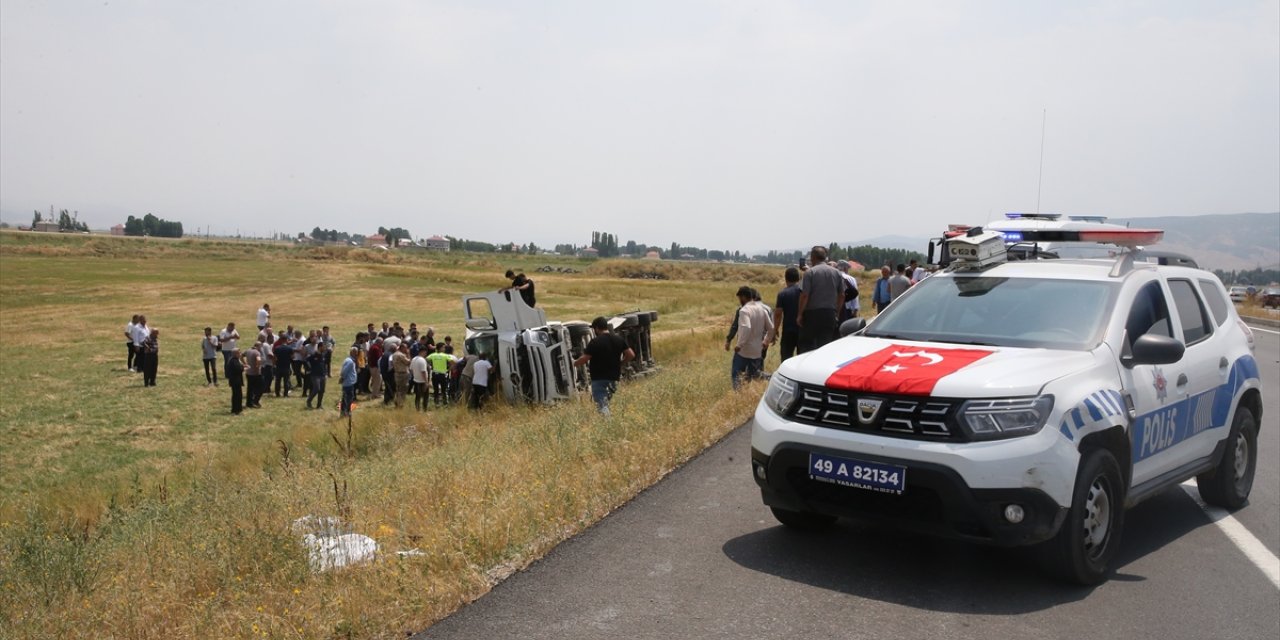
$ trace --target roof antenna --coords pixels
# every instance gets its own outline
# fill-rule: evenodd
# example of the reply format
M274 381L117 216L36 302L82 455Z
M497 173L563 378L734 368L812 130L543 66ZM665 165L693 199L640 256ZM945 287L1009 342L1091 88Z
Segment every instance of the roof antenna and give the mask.
M1047 107L1042 113L1042 135L1040 155L1040 161L1037 192L1036 214L1040 214L1041 189L1042 185L1044 148L1045 134L1045 125L1047 118Z

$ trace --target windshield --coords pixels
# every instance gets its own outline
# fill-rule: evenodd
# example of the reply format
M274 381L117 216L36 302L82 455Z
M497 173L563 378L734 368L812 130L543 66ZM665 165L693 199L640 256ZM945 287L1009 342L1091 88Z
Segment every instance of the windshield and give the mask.
M1086 350L1096 345L1101 338L1105 314L1118 287L1116 283L1095 281L1031 278L970 277L961 276L926 279L913 287L908 295L896 301L874 320L864 335L870 336L923 341L1001 346Z

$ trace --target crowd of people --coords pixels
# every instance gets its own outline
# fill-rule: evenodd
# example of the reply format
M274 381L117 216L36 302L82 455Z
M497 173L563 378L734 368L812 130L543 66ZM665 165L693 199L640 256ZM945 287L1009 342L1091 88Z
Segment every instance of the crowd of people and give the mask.
M412 395L415 410L422 411L463 402L478 409L484 402L493 365L488 355L456 355L452 337L447 335L437 342L434 327L420 332L416 322L404 327L398 322L383 322L380 329L370 322L365 330L357 333L338 372L342 393L338 411L346 417L358 399L381 399L384 405L402 407ZM230 390L230 411L238 416L245 409L261 408L263 398L273 396L279 398L302 397L307 410L323 410L338 343L328 325L306 331L289 324L278 333L272 322L270 304L263 304L257 314L257 330L246 339L233 321L217 332L205 326L201 347L206 386L220 386L219 374ZM159 331L147 326L145 317L137 316L126 328L129 351L128 369L144 371L144 380L154 386Z
M744 380L758 379L763 374L763 364L770 346L779 344L781 362L797 354L817 349L838 338L840 324L860 314L858 280L850 274L851 264L843 260L833 264L828 261L826 247L814 246L810 252L807 265L787 268L784 273L785 286L777 295L773 309L765 305L757 289L741 286L736 293L739 303L725 341L725 349L734 351L730 372L734 389ZM929 276L929 272L913 258L908 265L898 264L894 270L887 265L881 268L881 278L875 282L872 297L876 313L880 313L909 288Z
M421 332L414 322L406 328L398 322L368 323L365 331L357 332L338 373L342 391L339 414L347 417L358 399L380 398L385 406L403 407L411 395L417 411L460 403L478 409L487 397L496 366L489 354L456 355L451 335L436 342L434 327ZM778 343L781 360L819 348L837 338L840 324L860 313L858 282L846 261L828 262L826 247L814 246L805 265L784 270L785 285L770 309L756 289L743 285L736 293L739 302L724 347L732 350L731 377L735 390L742 381L760 378L769 347ZM233 321L215 335L212 327L205 327L201 347L206 386L219 385L218 353L222 356L222 376L231 391L231 413L238 415L246 408L260 408L263 397L304 397L307 410L322 410L337 345L328 325L305 332L289 324L278 334L271 320L271 306L265 302L256 314L257 332L244 350L240 348L242 337ZM620 375L615 370L635 354L611 334L602 317L592 324L598 335L575 365L588 364L592 378L592 395L600 411L606 415ZM144 386L155 386L159 355L159 329L149 325L144 315L135 315L125 328L128 371L142 373ZM909 265L883 266L870 299L877 314L930 273L912 259ZM536 304L534 281L523 274L507 271L512 286L502 289L517 291L531 308Z

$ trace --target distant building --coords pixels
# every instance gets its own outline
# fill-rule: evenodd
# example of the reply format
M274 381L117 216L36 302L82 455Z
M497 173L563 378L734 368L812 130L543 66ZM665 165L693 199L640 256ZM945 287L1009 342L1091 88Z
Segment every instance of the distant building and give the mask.
M116 224L110 228L110 234L113 236L125 236L125 226L122 224Z
M581 256L587 258L599 258L599 251L593 247L589 247L584 249L580 253Z
M643 259L652 260L660 260L660 253L655 250L650 250L644 255Z
M450 242L447 238L436 235L425 240L424 244L428 249L444 251L449 251L451 247Z
M59 223L55 221L42 221L34 223L33 230L39 232L59 232L60 230Z
M364 244L367 247L380 246L387 246L387 241L385 235L381 234L376 234L365 237Z

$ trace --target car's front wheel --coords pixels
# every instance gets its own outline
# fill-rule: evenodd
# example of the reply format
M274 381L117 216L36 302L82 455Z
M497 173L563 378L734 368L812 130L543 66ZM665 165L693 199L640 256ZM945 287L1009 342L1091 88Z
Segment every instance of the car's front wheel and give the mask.
M1248 407L1238 406L1222 459L1214 470L1197 477L1197 489L1202 499L1209 504L1233 510L1241 508L1246 503L1251 490L1256 468L1257 423L1252 411Z
M1056 536L1045 543L1041 551L1048 569L1063 579L1083 585L1094 585L1105 581L1112 569L1111 563L1118 549L1124 522L1124 483L1120 468L1114 456L1106 449L1095 449L1084 454L1079 467L1071 506L1066 519Z

